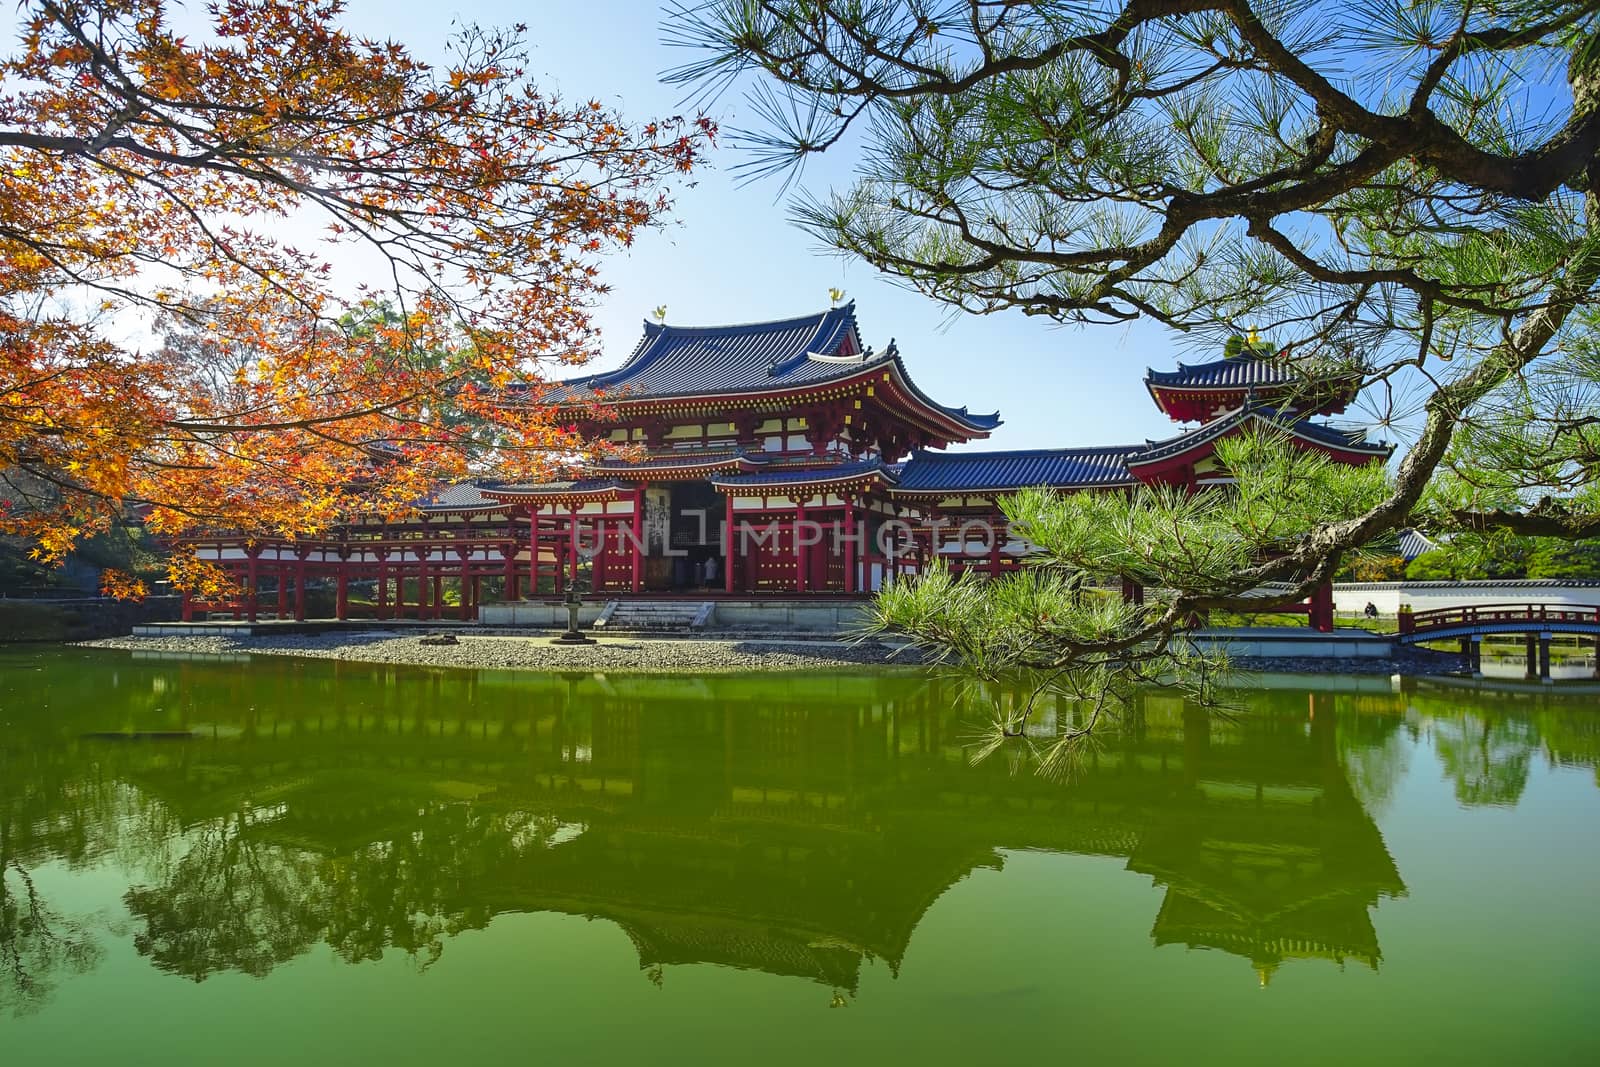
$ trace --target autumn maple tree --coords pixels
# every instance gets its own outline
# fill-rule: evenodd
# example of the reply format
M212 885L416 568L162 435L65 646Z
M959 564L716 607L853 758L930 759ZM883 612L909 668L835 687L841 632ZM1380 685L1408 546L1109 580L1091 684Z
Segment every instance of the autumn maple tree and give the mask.
M151 530L170 536L216 526L296 537L362 516L396 517L435 486L485 469L531 476L585 443L537 402L502 404L507 393L535 401L546 368L591 354L598 258L664 217L672 180L693 170L715 131L707 120L674 118L635 126L594 101L567 102L541 92L525 75L522 30L463 29L435 65L396 43L364 39L341 27L342 3L236 0L193 10L157 0L29 0L21 6L17 46L0 60L0 390L0 532L28 537L47 562L138 508ZM208 579L179 555L173 578L188 585ZM138 591L112 576L113 591Z

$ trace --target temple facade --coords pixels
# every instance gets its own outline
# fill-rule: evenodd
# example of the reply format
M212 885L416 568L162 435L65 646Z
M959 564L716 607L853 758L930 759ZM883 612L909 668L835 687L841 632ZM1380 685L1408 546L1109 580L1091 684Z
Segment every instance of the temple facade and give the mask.
M1004 451L968 446L990 439L1002 419L939 403L916 385L894 340L880 350L864 344L853 304L794 319L731 326L683 327L646 322L638 347L618 369L561 382L537 399L567 407L585 435L613 443L616 456L573 465L562 480L533 484L489 480L450 487L422 504L410 522L354 524L323 539L273 542L219 534L196 542L200 556L228 568L246 592L239 604L186 606L186 616L217 609L253 619L262 610L263 583L276 589L278 617L307 617L307 581L333 579L335 617L349 617L351 583L375 583L371 609L379 618L474 618L483 601L562 593L574 585L602 597L843 596L866 594L941 557L954 568L999 575L1016 568L1029 546L1007 535L999 501L1025 487L1112 493L1155 484L1206 492L1230 481L1215 459L1216 442L1254 426L1271 427L1299 446L1351 465L1386 459L1392 448L1319 420L1345 410L1360 382L1350 374L1322 373L1247 347L1218 361L1146 374L1150 397L1182 428L1169 438L1124 445Z

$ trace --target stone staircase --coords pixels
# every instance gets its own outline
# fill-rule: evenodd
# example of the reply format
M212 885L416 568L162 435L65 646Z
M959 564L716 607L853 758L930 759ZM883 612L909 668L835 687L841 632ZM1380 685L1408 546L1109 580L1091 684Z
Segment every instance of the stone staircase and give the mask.
M594 629L609 630L657 631L682 631L703 629L712 617L714 606L711 602L677 601L628 601L614 600L608 602L594 625Z

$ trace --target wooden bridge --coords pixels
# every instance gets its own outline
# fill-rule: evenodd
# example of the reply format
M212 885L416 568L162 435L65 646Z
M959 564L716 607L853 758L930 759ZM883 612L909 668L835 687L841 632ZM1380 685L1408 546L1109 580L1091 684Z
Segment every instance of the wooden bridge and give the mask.
M1399 617L1398 643L1407 644L1456 638L1460 640L1462 653L1469 657L1474 675L1481 674L1481 641L1485 635L1520 634L1524 636L1529 678L1536 675L1546 682L1551 680L1550 640L1555 633L1594 637L1596 654L1600 654L1600 607L1540 604L1491 604L1464 606L1411 613L1403 611Z

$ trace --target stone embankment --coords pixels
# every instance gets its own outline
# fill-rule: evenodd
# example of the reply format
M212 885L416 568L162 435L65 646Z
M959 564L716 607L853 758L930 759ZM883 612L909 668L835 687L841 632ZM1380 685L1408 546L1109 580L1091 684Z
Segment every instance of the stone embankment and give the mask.
M551 645L549 635L458 634L456 644L426 643L428 634L416 632L365 631L291 635L121 637L85 642L87 646L184 655L282 655L377 663L471 669L522 669L548 671L579 671L715 673L798 670L845 665L917 663L912 651L875 643L769 638L693 638L609 637L587 647Z
M1236 670L1265 673L1430 676L1464 672L1468 670L1467 658L1459 654L1412 647L1398 647L1388 656L1380 658L1308 657L1262 657L1236 656L1229 659L1230 666Z

